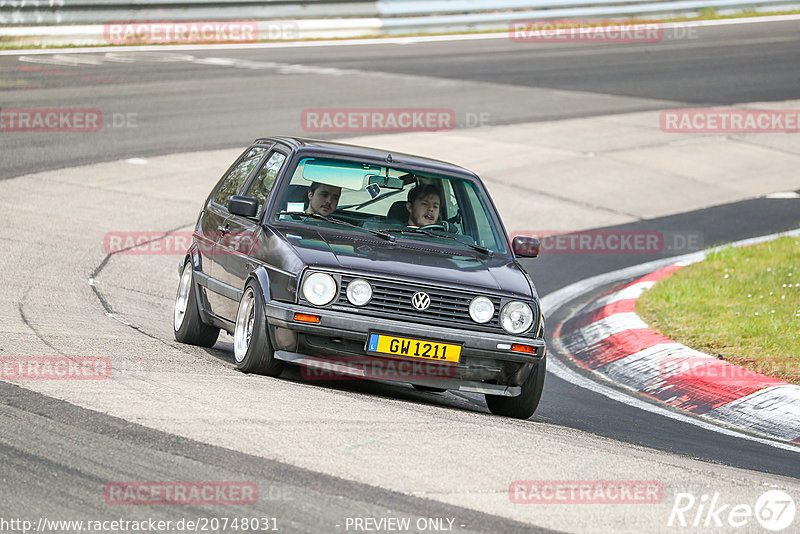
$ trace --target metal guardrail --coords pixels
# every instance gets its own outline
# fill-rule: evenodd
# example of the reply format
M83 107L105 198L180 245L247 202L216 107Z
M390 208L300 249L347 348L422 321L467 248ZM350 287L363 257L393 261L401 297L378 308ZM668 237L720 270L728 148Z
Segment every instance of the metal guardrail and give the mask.
M759 7L792 3L788 0L740 1L709 0L701 1L627 0L470 0L377 0L377 11L380 17L413 16L424 16L448 14L480 14L475 12L484 12L483 15L498 12L513 10L522 12L527 11L542 13L565 8L580 10L592 8L617 12L643 13L659 11L681 11L687 9L698 9L704 7L737 7L742 6Z
M708 6L721 11L751 9L765 11L800 8L800 0L683 0L675 1L653 0L624 1L618 0L308 0L297 2L282 0L0 0L0 37L14 34L10 29L31 26L97 25L113 22L244 20L273 21L277 24L295 24L299 29L300 37L325 37L412 33L430 31L459 31L473 29L501 29L514 20L526 19L643 17L657 15L696 12ZM341 34L336 33L336 28L343 28ZM322 32L314 33L318 27Z
M288 2L284 0L0 0L0 24L30 25L77 24L92 24L123 21L127 22L142 21L255 20L287 19L321 19L335 17L378 17L376 0L307 0L303 2Z
M721 12L747 9L765 11L791 10L800 8L797 0L766 0L755 3L751 0L683 0L679 1L643 0L636 2L605 0L541 0L537 1L505 0L497 3L494 11L459 13L436 13L433 9L441 9L458 2L447 0L433 0L427 3L416 0L384 0L378 2L382 25L382 32L386 34L408 33L411 27L423 32L429 28L445 28L449 31L499 29L516 20L569 19L594 19L656 16L697 12L705 8L713 8ZM504 10L499 6L510 6L523 3L535 7L510 11ZM481 6L491 3L486 0L465 0L470 4ZM425 4L429 8L423 12L421 4Z

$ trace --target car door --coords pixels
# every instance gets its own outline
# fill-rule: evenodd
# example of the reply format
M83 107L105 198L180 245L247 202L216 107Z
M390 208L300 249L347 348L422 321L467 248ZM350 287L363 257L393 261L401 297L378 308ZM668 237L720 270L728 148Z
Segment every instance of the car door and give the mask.
M257 265L251 257L255 254L255 249L263 240L263 232L260 222L266 209L274 184L288 157L288 151L278 148L271 150L261 166L249 181L242 195L259 200L259 210L255 219L250 219L236 215L229 214L224 224L225 236L221 236L217 243L217 251L215 255L215 277L224 285L238 290L235 299L227 298L218 311L225 320L234 321L245 280Z
M249 148L230 169L218 187L206 209L203 222L204 230L214 238L214 244L205 253L203 260L203 271L206 276L206 297L212 314L226 319L225 311L231 298L236 298L236 288L227 286L218 276L220 251L220 241L228 240L229 229L227 222L230 216L227 208L228 202L232 196L240 194L245 184L266 153L267 147L258 146Z

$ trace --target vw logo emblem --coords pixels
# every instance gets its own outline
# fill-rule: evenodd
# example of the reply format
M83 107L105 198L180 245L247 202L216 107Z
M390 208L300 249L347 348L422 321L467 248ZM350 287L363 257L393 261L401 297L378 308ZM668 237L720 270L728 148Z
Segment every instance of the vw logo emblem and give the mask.
M428 309L431 303L430 297L427 293L423 292L416 292L411 299L412 304L414 308L420 311L423 311Z

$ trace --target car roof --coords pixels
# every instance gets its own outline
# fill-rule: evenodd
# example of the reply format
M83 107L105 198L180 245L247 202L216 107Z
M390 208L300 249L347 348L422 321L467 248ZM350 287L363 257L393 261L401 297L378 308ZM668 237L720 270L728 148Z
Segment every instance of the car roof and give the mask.
M478 176L473 172L454 164L434 159L397 152L361 146L328 141L317 140L295 137L276 136L278 137L258 138L253 144L262 144L276 142L284 143L296 151L308 152L323 155L351 157L366 160L378 164L405 168L412 170L435 172L479 180ZM387 160L390 155L392 160Z

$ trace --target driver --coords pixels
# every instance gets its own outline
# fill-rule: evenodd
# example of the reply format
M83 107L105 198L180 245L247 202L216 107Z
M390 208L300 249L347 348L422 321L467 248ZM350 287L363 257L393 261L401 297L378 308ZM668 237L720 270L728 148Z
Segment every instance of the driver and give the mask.
M442 195L438 187L432 184L421 184L416 186L409 191L406 208L409 213L407 226L420 227L437 223L442 202Z
M306 209L306 213L313 213L325 216L328 216L336 210L339 200L341 192L341 188L336 186L313 182L308 191L308 205Z

